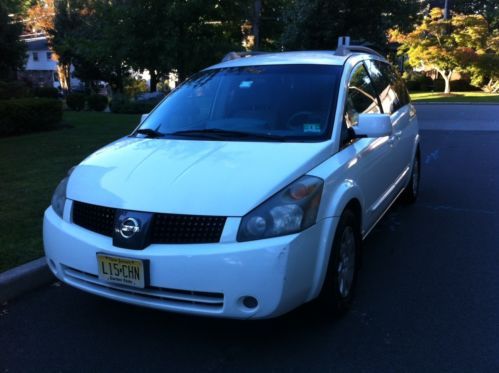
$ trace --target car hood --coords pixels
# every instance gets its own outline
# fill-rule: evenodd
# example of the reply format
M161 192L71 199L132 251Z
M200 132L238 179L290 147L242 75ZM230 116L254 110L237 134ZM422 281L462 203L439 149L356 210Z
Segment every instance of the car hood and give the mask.
M69 179L67 194L69 199L105 206L140 211L198 215L243 216L278 191L326 159L331 149L330 142L310 143L295 143L174 140L134 138L129 137L119 140L95 152L75 168Z

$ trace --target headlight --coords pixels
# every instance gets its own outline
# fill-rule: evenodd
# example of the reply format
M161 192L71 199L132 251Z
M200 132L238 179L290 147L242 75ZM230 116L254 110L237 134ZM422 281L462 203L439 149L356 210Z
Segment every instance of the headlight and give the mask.
M66 177L63 179L61 181L56 188L52 197L51 204L53 209L59 217L63 218L64 204L65 206L67 184L70 176L74 168L73 166L68 172Z
M242 218L237 237L238 242L247 241L279 236L295 233L303 230L309 227L315 223L323 189L323 180L317 177L305 175L296 181L276 194Z

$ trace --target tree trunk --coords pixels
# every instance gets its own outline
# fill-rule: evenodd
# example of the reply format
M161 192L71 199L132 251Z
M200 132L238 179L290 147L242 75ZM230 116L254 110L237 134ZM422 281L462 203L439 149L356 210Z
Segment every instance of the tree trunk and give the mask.
M71 87L70 80L70 76L69 72L70 68L67 64L59 63L57 66L57 70L60 86L64 93L66 94L70 91Z
M450 94L451 90L450 89L450 78L444 76L445 84L445 88L444 93L446 94Z
M261 15L262 1L260 0L255 0L254 3L254 13L253 26L254 46L254 50L258 50L260 46L260 21Z
M158 80L158 76L157 72L153 69L151 69L150 71L149 69L150 75L150 92L156 92L157 88Z
M444 93L446 94L450 94L451 92L450 81L453 74L453 70L449 70L448 72L445 70L437 70L439 73L443 78L445 82L445 86Z

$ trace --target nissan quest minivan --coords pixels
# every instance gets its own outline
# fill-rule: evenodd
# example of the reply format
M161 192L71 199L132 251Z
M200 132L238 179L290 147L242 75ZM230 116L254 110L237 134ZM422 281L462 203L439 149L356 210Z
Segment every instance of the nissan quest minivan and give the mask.
M325 312L335 316L345 311L351 302L356 281L362 241L398 197L412 203L417 198L420 170L419 139L416 113L403 82L394 68L380 55L370 49L342 43L336 51L230 54L223 61L192 76L164 99L131 134L100 149L70 170L54 192L51 205L45 212L43 234L46 257L51 270L60 281L87 292L127 303L169 311L242 319L276 317L318 297Z

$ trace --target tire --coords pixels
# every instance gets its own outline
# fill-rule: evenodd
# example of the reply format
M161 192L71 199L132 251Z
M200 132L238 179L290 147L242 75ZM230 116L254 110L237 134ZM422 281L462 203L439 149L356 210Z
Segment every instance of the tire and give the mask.
M340 317L350 308L357 280L357 275L361 250L360 249L362 241L357 217L351 210L347 209L343 213L336 229L326 277L320 296L320 303L323 311L329 316L336 317Z
M420 171L420 153L418 148L414 159L411 171L411 177L407 186L401 195L401 199L404 203L408 204L412 204L416 202L419 193Z

